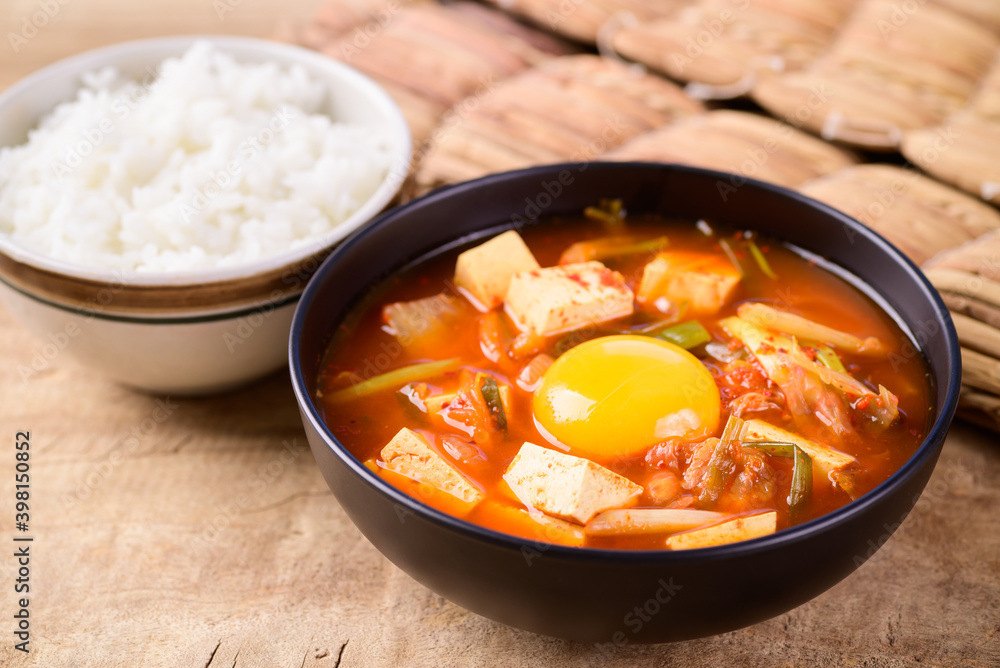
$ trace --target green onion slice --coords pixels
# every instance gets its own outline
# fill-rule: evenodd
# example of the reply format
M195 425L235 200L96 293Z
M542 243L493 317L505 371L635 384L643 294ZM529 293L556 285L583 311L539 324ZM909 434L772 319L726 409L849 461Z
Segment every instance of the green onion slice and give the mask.
M744 441L743 445L757 449L771 455L789 458L793 458L793 471L789 494L787 498L789 509L793 516L801 512L811 497L812 485L812 458L798 446L792 443L773 441Z
M326 397L326 401L333 404L340 403L368 396L385 390L396 389L407 383L429 379L458 368L461 362L458 357L441 361L415 364L399 368L339 390Z
M499 387L495 379L491 376L485 376L482 381L479 389L490 413L494 419L499 430L506 431L507 427L507 422L504 408L500 393Z
M712 340L711 336L702 324L696 320L691 320L667 327L657 332L655 336L688 350Z
M762 251L752 239L747 241L747 245L752 257L753 257L761 271L764 275L771 279L777 279L777 275L773 271L770 266Z
M704 502L716 501L722 493L730 473L736 468L729 451L729 446L738 439L744 428L744 421L738 417L730 416L724 429L722 436L716 445L709 461L708 470L705 485L699 497L699 501Z
M626 216L621 199L601 199L597 206L589 206L584 209L584 215L588 218L602 222L609 230L616 231L621 228Z
M795 516L801 512L811 497L813 475L812 470L812 459L799 447L795 445L792 481L787 500L791 514Z
M846 373L847 371L839 357L833 349L826 345L816 346L816 359L822 364L828 368L841 373Z

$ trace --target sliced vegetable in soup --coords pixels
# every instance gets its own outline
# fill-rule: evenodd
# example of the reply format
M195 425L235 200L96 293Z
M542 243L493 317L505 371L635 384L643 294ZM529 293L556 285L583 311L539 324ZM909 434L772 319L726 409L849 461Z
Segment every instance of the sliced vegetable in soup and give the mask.
M923 440L930 418L928 377L924 363L892 319L850 283L778 241L701 221L697 224L626 215L617 202L603 202L578 219L557 219L483 239L461 251L436 253L391 276L355 307L327 349L317 394L327 424L337 439L384 480L430 506L493 530L563 545L629 549L691 549L755 538L825 514L871 490L905 462Z

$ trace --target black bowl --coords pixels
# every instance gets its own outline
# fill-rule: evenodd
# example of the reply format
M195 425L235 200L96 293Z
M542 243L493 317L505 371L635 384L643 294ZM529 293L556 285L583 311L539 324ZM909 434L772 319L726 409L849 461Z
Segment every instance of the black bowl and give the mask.
M509 625L571 640L615 645L683 640L729 631L778 615L822 593L852 572L883 544L915 504L932 471L956 407L961 375L958 341L946 308L920 271L888 242L846 215L786 189L703 169L642 163L583 163L541 167L496 175L444 189L390 211L343 243L322 265L306 288L293 319L290 347L292 378L309 443L326 481L353 522L384 555L422 584L465 608ZM924 442L908 462L875 490L842 508L810 522L752 541L689 551L618 551L539 544L479 527L436 511L384 483L341 445L326 426L313 400L323 348L351 305L379 279L408 262L456 240L485 235L550 214L577 214L600 198L621 198L628 211L691 219L703 218L762 231L829 260L898 320L927 361L933 385L933 423Z

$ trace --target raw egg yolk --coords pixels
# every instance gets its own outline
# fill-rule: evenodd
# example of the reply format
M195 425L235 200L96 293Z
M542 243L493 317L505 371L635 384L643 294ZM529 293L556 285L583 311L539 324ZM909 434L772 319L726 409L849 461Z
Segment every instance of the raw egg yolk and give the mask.
M687 351L671 343L646 336L622 335L598 338L576 346L558 358L546 372L534 394L532 404L535 420L540 432L549 440L567 447L576 455L604 459L635 454L668 437L696 438L716 431L720 415L720 396L711 374L699 360Z

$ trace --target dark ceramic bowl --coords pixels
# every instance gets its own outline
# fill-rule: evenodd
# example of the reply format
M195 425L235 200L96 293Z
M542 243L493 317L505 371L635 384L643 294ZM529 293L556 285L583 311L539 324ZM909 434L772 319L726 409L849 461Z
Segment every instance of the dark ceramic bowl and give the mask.
M292 380L311 448L326 481L354 523L385 556L425 586L469 610L518 628L573 640L613 645L683 640L729 631L778 615L813 598L850 574L882 545L915 504L932 471L956 406L961 374L958 342L946 308L917 268L886 241L846 215L786 189L751 181L735 187L732 175L688 167L634 163L593 163L550 166L496 175L442 190L388 212L341 245L323 264L305 290L294 317L290 346ZM913 457L888 480L857 501L813 521L752 541L689 551L616 551L540 544L489 530L435 511L380 480L341 445L325 425L313 398L322 354L330 336L356 299L389 272L452 241L483 235L547 214L577 214L600 198L621 198L630 213L652 212L692 220L703 218L761 231L825 258L897 318L929 365L934 403L929 434Z

